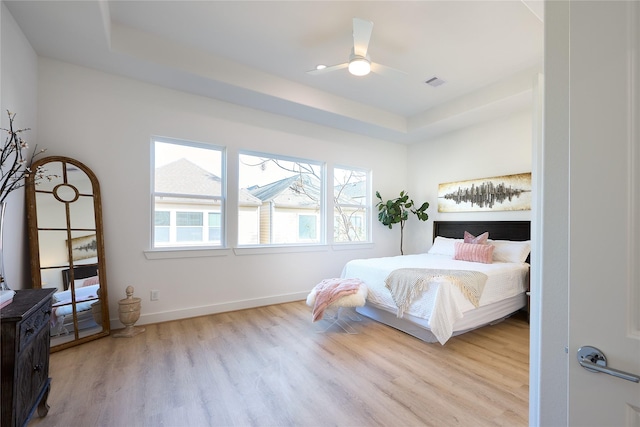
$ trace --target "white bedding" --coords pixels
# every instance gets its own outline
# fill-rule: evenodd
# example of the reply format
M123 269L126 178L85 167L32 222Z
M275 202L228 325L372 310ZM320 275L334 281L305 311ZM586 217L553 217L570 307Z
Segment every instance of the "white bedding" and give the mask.
M59 319L71 314L73 312L72 305L68 304L69 305L65 305L57 307L54 306L53 309L56 317ZM76 303L76 312L86 311L91 309L91 305L97 301L95 298L89 301L81 302Z
M76 311L90 310L90 305L97 301L100 284L91 285L91 286L76 288L75 293L76 307ZM72 312L71 301L72 303L71 294L71 290L65 291L54 293L52 304L57 317L68 315Z
M363 281L369 289L367 302L389 310L397 309L390 292L385 286L384 280L393 270L401 268L430 268L479 271L488 276L479 304L480 307L524 293L527 288L529 265L525 263L513 263L497 262L486 264L455 260L450 255L419 254L380 258L352 260L345 265L341 277L346 278L357 278ZM452 335L454 323L463 317L465 312L475 309L474 305L466 299L456 286L452 286L443 278L437 278L430 282L423 296L412 303L406 313L412 316L427 320L430 330L443 345Z
M54 293L52 303L52 317L51 315L52 336L57 335L63 332L65 322L65 318L73 313L71 290ZM83 287L80 287L75 290L76 308L76 313L91 310L91 306L97 301L100 284Z

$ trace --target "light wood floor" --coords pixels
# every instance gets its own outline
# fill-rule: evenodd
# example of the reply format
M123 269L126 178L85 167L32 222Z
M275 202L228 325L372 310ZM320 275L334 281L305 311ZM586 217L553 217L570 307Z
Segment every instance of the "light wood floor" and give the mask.
M369 319L353 324L360 334L350 335L338 330L316 334L317 324L311 323L311 311L303 301L146 326L146 332L133 338L105 338L51 354L52 387L48 402L51 408L47 417L40 419L36 415L28 426L197 426L527 426L529 326L522 318L511 318L501 323L453 338L444 346L426 343Z

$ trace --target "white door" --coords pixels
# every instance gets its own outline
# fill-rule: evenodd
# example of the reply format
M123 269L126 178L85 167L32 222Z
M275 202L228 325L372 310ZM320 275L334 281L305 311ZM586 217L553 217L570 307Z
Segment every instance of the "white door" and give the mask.
M640 426L640 384L602 373L589 372L578 364L577 351L582 346L595 346L606 356L608 367L640 375L640 29L640 1L571 1L570 93L569 200L569 327L568 368L569 372L568 421L570 426Z

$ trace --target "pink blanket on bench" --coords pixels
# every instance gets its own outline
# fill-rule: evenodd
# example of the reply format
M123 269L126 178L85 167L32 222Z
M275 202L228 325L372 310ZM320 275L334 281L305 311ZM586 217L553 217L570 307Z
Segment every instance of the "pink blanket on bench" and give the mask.
M358 279L351 279L333 278L331 279L326 279L315 286L316 296L313 311L313 322L321 320L327 307L341 298L357 293L362 282Z

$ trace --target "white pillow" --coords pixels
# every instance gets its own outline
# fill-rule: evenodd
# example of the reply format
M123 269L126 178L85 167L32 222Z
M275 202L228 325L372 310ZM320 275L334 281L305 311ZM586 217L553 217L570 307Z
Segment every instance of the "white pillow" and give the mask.
M453 257L455 253L455 242L463 242L463 239L448 238L440 236L437 236L434 241L433 246L429 249L428 253L431 254L447 255Z
M493 262L507 262L520 263L525 262L530 252L530 240L524 241L493 240L489 238L488 243L494 246L493 257Z
M88 277L74 280L74 284L76 289L78 289L82 287L92 286L98 284L99 284L99 280L98 276L90 276L92 277Z
M93 286L84 287L76 289L75 295L77 300L85 300L85 299L97 297L97 293L100 285L91 285ZM64 301L71 301L71 290L58 292L53 295L53 303Z

